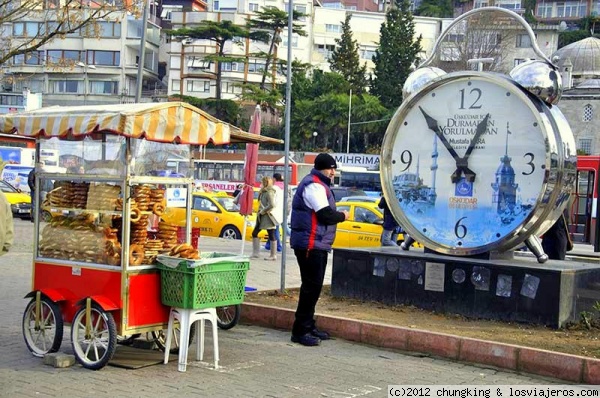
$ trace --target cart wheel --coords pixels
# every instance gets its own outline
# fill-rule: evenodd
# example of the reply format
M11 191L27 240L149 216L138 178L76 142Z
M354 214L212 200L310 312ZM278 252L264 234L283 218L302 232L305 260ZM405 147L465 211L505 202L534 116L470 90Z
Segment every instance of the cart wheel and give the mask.
M47 222L51 222L52 220L52 216L50 212L46 211L42 211L41 217L42 221Z
M113 356L116 349L117 335L115 322L111 313L106 312L98 305L94 303L91 308L91 314L89 334L86 334L86 307L82 306L77 312L73 320L71 331L71 338L74 352L78 361L84 367L88 369L97 370L103 368Z
M218 327L224 330L228 330L236 326L239 321L241 313L241 304L226 306L216 308L217 317L217 321Z
M22 331L27 346L34 356L38 357L42 357L46 354L56 352L59 350L63 337L63 331L64 323L58 305L46 297L42 297L40 301L39 324L36 328L36 302L35 298L28 303L23 316Z
M163 329L156 331L152 331L152 336L156 344L161 351L165 351L167 329ZM170 352L172 354L178 354L180 345L179 336L180 338L180 326L177 321L174 326ZM190 328L189 337L188 348L192 343L193 339L195 335L195 321Z
M238 240L242 238L239 229L234 226L230 225L225 226L221 232L220 238L221 237L225 239L231 239Z

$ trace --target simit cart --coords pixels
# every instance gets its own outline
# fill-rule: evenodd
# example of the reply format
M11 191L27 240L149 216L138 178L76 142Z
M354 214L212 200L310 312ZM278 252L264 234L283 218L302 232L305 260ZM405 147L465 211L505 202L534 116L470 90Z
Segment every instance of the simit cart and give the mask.
M247 133L216 119L187 103L125 104L102 106L54 107L0 117L0 132L36 137L36 177L34 199L39 210L35 211L32 289L26 296L31 299L23 315L23 333L26 344L33 355L40 357L60 349L65 324L71 324L71 339L76 358L87 369L101 369L114 355L118 338L149 332L159 338L168 321L169 308L161 303L161 281L156 259L159 254L167 254L178 242L176 228L161 221L160 217L166 206L187 207L186 240L191 241L191 205L193 178L178 176L166 177L164 171L169 169L168 158L191 159L191 150L207 143L224 144L231 142L282 142L278 140Z

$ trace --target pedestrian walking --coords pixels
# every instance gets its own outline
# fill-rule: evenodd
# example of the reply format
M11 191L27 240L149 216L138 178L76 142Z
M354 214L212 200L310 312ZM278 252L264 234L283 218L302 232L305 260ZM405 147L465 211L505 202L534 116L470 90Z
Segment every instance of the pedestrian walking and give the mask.
M564 260L566 256L566 252L573 249L573 244L568 230L568 226L564 212L555 223L551 226L549 230L545 232L542 238L542 247L544 251L548 256L549 259Z
M0 191L0 255L6 254L10 249L13 243L14 235L14 228L12 212L10 204L4 193Z
M290 243L298 262L301 276L301 283L299 299L292 331L291 341L306 346L314 346L319 345L321 340L326 340L330 338L329 333L317 329L314 318L315 308L322 289L327 262L327 258L336 234L336 224L348 219L348 211L337 212L335 198L330 188L337 166L335 159L330 154L322 153L315 158L314 167L311 171L299 184L292 202L291 233Z
M281 235L281 226L283 222L284 200L284 179L280 173L273 173L273 186L276 192L275 197L275 208L273 213L278 222L278 224L275 230L275 236L277 243L277 252L282 252ZM270 250L270 241L268 241L265 246L266 250Z
M399 225L393 216L388 206L384 196L382 196L377 206L383 210L383 230L381 236L381 246L398 246L397 241L399 230Z
M275 261L277 258L275 235L275 230L277 225L277 221L273 214L273 212L275 205L275 190L273 187L273 178L266 176L262 178L262 187L259 193L258 202L259 200L259 208L257 217L255 227L252 233L253 243L253 253L251 258L260 258L260 242L258 235L261 230L266 230L268 234L268 238L271 244L270 256L264 259L270 261Z

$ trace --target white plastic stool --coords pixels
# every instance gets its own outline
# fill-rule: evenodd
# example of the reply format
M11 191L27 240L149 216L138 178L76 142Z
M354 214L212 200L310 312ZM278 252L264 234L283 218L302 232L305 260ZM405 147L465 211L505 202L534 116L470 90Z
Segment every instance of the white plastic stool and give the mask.
M216 308L194 309L188 309L172 307L170 313L168 324L167 337L165 347L164 364L168 364L174 321L178 320L180 324L180 337L179 341L180 345L178 364L178 369L181 373L186 371L189 339L189 331L193 322L200 321L199 327L195 328L199 334L199 338L196 351L196 360L202 360L204 353L204 332L205 320L209 320L212 325L213 340L214 364L215 369L218 369L219 354L218 347L217 322Z

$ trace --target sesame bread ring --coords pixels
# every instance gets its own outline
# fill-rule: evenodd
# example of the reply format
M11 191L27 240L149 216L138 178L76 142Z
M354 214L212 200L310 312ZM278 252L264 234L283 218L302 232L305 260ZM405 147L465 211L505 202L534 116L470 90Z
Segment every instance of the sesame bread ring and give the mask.
M130 265L139 265L142 263L144 256L144 250L142 246L135 244L130 246L129 255L129 261Z
M131 210L130 217L130 221L134 223L138 222L140 220L141 214L140 210L137 208L132 208Z
M161 203L155 203L153 206L153 213L157 215L157 216L161 216L164 212L165 208L163 204Z

